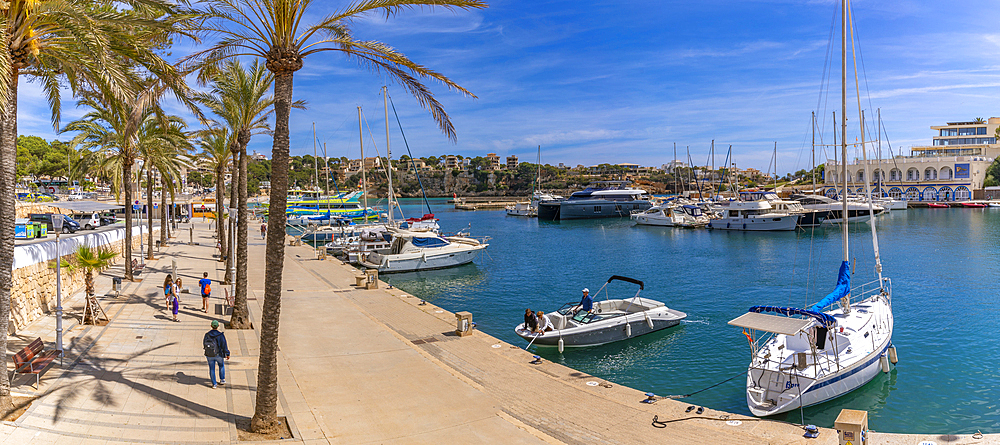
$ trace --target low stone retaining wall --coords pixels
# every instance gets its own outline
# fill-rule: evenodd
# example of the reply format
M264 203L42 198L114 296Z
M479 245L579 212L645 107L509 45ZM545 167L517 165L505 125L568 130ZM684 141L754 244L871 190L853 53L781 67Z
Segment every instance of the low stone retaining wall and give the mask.
M12 334L47 313L54 311L56 306L56 278L55 259L57 255L56 240L24 245L15 247L11 299L11 322L8 334ZM66 262L73 263L75 259L75 252L78 246L102 247L119 253L114 262L119 263L124 250L125 228L70 237L60 239L58 255ZM71 272L63 267L62 274L62 294L65 299L84 286L84 272L78 269ZM145 227L133 227L132 245L133 251L137 253L141 243L148 240L148 233ZM158 228L154 228L153 237L157 236Z

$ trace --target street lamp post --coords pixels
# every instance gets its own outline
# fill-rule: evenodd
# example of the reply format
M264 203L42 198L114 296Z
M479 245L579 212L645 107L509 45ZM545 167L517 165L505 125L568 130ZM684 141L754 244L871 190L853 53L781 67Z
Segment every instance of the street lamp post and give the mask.
M61 264L60 235L63 227L64 217L62 214L50 214L54 231L56 232L56 267L57 271L56 284L56 305L56 348L61 358L63 355L63 338L62 315L63 315L61 301Z

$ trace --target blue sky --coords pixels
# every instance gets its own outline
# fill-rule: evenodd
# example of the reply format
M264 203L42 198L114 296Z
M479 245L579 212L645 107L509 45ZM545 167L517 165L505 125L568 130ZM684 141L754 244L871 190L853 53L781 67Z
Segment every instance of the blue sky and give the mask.
M386 20L381 16L363 17L352 25L357 38L380 40L471 90L479 99L466 98L438 84L428 83L451 115L459 137L456 145L447 140L424 110L398 86L389 86L413 156L456 154L479 157L489 152L533 162L540 144L543 163L568 165L627 162L658 166L672 160L674 142L682 159L687 146L695 163L704 165L713 138L720 166L730 144L738 166L766 170L776 141L780 173L809 167L810 111L819 111L830 143L830 112L839 110L839 37L834 40L832 94L820 95L831 25L839 5L832 1L602 1L496 0L485 10L452 12L444 10L406 12ZM853 7L863 64L861 105L868 109L880 108L892 150L930 143L933 133L928 126L981 117L1000 116L1000 34L996 30L998 12L978 2L858 1ZM309 101L308 110L292 110L292 154L312 154L312 122L331 157L359 157L357 106L362 106L373 135L365 134L367 156L373 141L384 156L385 134L380 87L384 80L332 51L310 56L295 77L294 97ZM69 135L55 136L38 86L22 82L19 105L19 133L66 139ZM393 157L406 153L390 110ZM857 136L857 105L849 95L849 141ZM265 135L255 136L249 149L269 154L272 140ZM314 21L342 3L316 1ZM67 101L64 120L84 114Z

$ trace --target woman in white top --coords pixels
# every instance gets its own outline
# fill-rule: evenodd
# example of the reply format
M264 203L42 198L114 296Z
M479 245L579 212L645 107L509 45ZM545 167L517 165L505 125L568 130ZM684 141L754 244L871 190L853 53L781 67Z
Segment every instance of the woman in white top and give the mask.
M545 332L552 331L554 327L553 323L551 321L541 310L536 313L537 323L537 332Z

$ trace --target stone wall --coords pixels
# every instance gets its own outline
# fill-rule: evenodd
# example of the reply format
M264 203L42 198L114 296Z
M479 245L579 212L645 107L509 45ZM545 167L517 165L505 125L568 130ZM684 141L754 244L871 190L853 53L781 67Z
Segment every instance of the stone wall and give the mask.
M27 264L18 265L16 261L13 273L11 296L11 322L8 334L12 334L44 315L56 311L56 272L54 254L48 258L39 258L35 261L20 261ZM62 293L64 300L84 288L84 272L79 269L70 271L63 267L61 273ZM103 247L119 254L114 260L116 264L121 263L124 247L123 239L104 243L87 243L92 247ZM64 262L73 263L75 256L75 246L79 243L72 243L73 238L67 238L60 250ZM141 242L147 242L148 236L143 229L140 235L134 228L132 240L133 253L137 253ZM153 238L158 239L157 230L154 229ZM104 291L98 287L97 292ZM50 252L55 252L54 247ZM64 301L64 312L66 306Z

